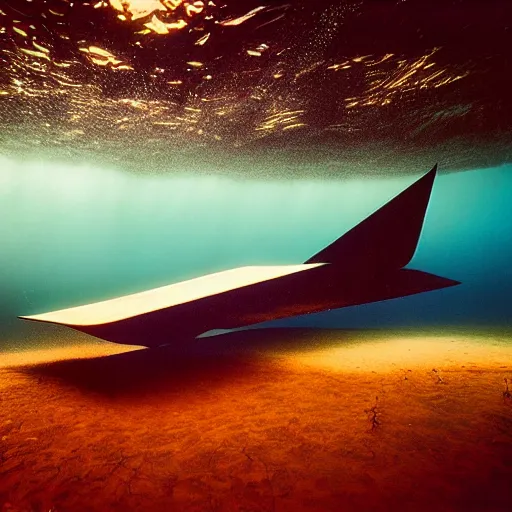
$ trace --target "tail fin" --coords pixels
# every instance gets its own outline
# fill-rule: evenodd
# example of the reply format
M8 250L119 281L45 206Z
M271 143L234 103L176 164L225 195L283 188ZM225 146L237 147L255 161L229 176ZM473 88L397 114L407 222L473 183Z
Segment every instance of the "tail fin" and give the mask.
M356 226L325 248L307 260L305 263L333 263L352 269L374 269L379 271L397 270L408 264L415 253L425 216L437 170L437 163L428 173Z

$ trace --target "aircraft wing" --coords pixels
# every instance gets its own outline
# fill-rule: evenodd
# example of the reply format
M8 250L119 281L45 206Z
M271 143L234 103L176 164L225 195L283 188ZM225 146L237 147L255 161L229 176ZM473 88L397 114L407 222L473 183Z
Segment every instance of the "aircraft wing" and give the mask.
M65 325L100 338L117 343L151 346L159 346L177 339L186 340L213 329L229 329L275 319L395 298L456 285L459 282L411 269L404 269L414 255L421 232L437 169L432 170L345 234L300 265L242 267L197 278L143 292L96 303L37 315L19 317L24 319Z
M91 304L51 312L37 315L18 317L24 319L66 325L72 327L91 326L118 322L135 316L144 315L192 302L205 298L281 277L306 271L324 265L320 263L312 264L287 265L279 266L246 266L211 274L162 287Z

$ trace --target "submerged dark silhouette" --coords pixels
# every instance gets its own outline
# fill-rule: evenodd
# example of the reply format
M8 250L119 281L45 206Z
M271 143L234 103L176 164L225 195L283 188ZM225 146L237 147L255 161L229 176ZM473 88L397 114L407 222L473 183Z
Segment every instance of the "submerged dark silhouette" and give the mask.
M234 329L265 321L396 298L456 285L459 282L420 271L402 268L411 261L417 246L437 170L437 165L431 171L344 235L300 265L290 265L270 267L245 267L215 274L177 284L90 305L21 318L64 325L108 341L125 344L155 347L171 343L175 340L189 339L214 329Z

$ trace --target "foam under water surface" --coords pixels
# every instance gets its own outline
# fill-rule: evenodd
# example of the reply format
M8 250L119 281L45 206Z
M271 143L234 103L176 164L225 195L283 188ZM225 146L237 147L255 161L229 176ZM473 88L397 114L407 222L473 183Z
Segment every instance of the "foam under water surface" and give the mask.
M0 105L1 153L14 156L87 161L140 173L179 173L181 169L212 165L215 173L259 177L412 175L417 169L439 160L444 169L454 170L489 167L512 161L510 145L512 103L509 92L512 78L510 59L512 5L506 0L435 2L428 0L385 1L340 0L226 0L222 2L175 0L103 0L96 2L4 0L0 6Z

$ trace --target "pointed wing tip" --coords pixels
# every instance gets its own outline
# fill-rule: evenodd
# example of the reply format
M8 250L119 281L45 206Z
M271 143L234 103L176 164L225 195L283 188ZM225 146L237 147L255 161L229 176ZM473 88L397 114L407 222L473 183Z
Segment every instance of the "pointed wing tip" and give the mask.
M420 181L426 181L432 184L433 184L438 172L438 164L436 163L432 168L432 169L425 174L421 179L420 177Z
M22 315L16 317L19 319L34 322L43 321L45 320L40 320L37 315L25 316L20 316Z
M442 288L447 288L457 286L462 284L462 282L460 281L449 278L439 276L435 276L442 282L442 286L439 287Z
M434 184L438 171L438 164L436 163L432 168L432 169L425 174L416 181L410 188L422 189L428 192L428 199L430 199L430 195L433 188ZM403 192L405 192L409 189L407 189Z
M438 165L439 164L435 163L431 170L427 172L424 176L424 180L430 182L433 186L433 184L438 173Z
M41 318L42 315L32 315L28 316L17 316L18 319L32 321L37 322L54 323L58 323L51 320L48 320L44 318Z

